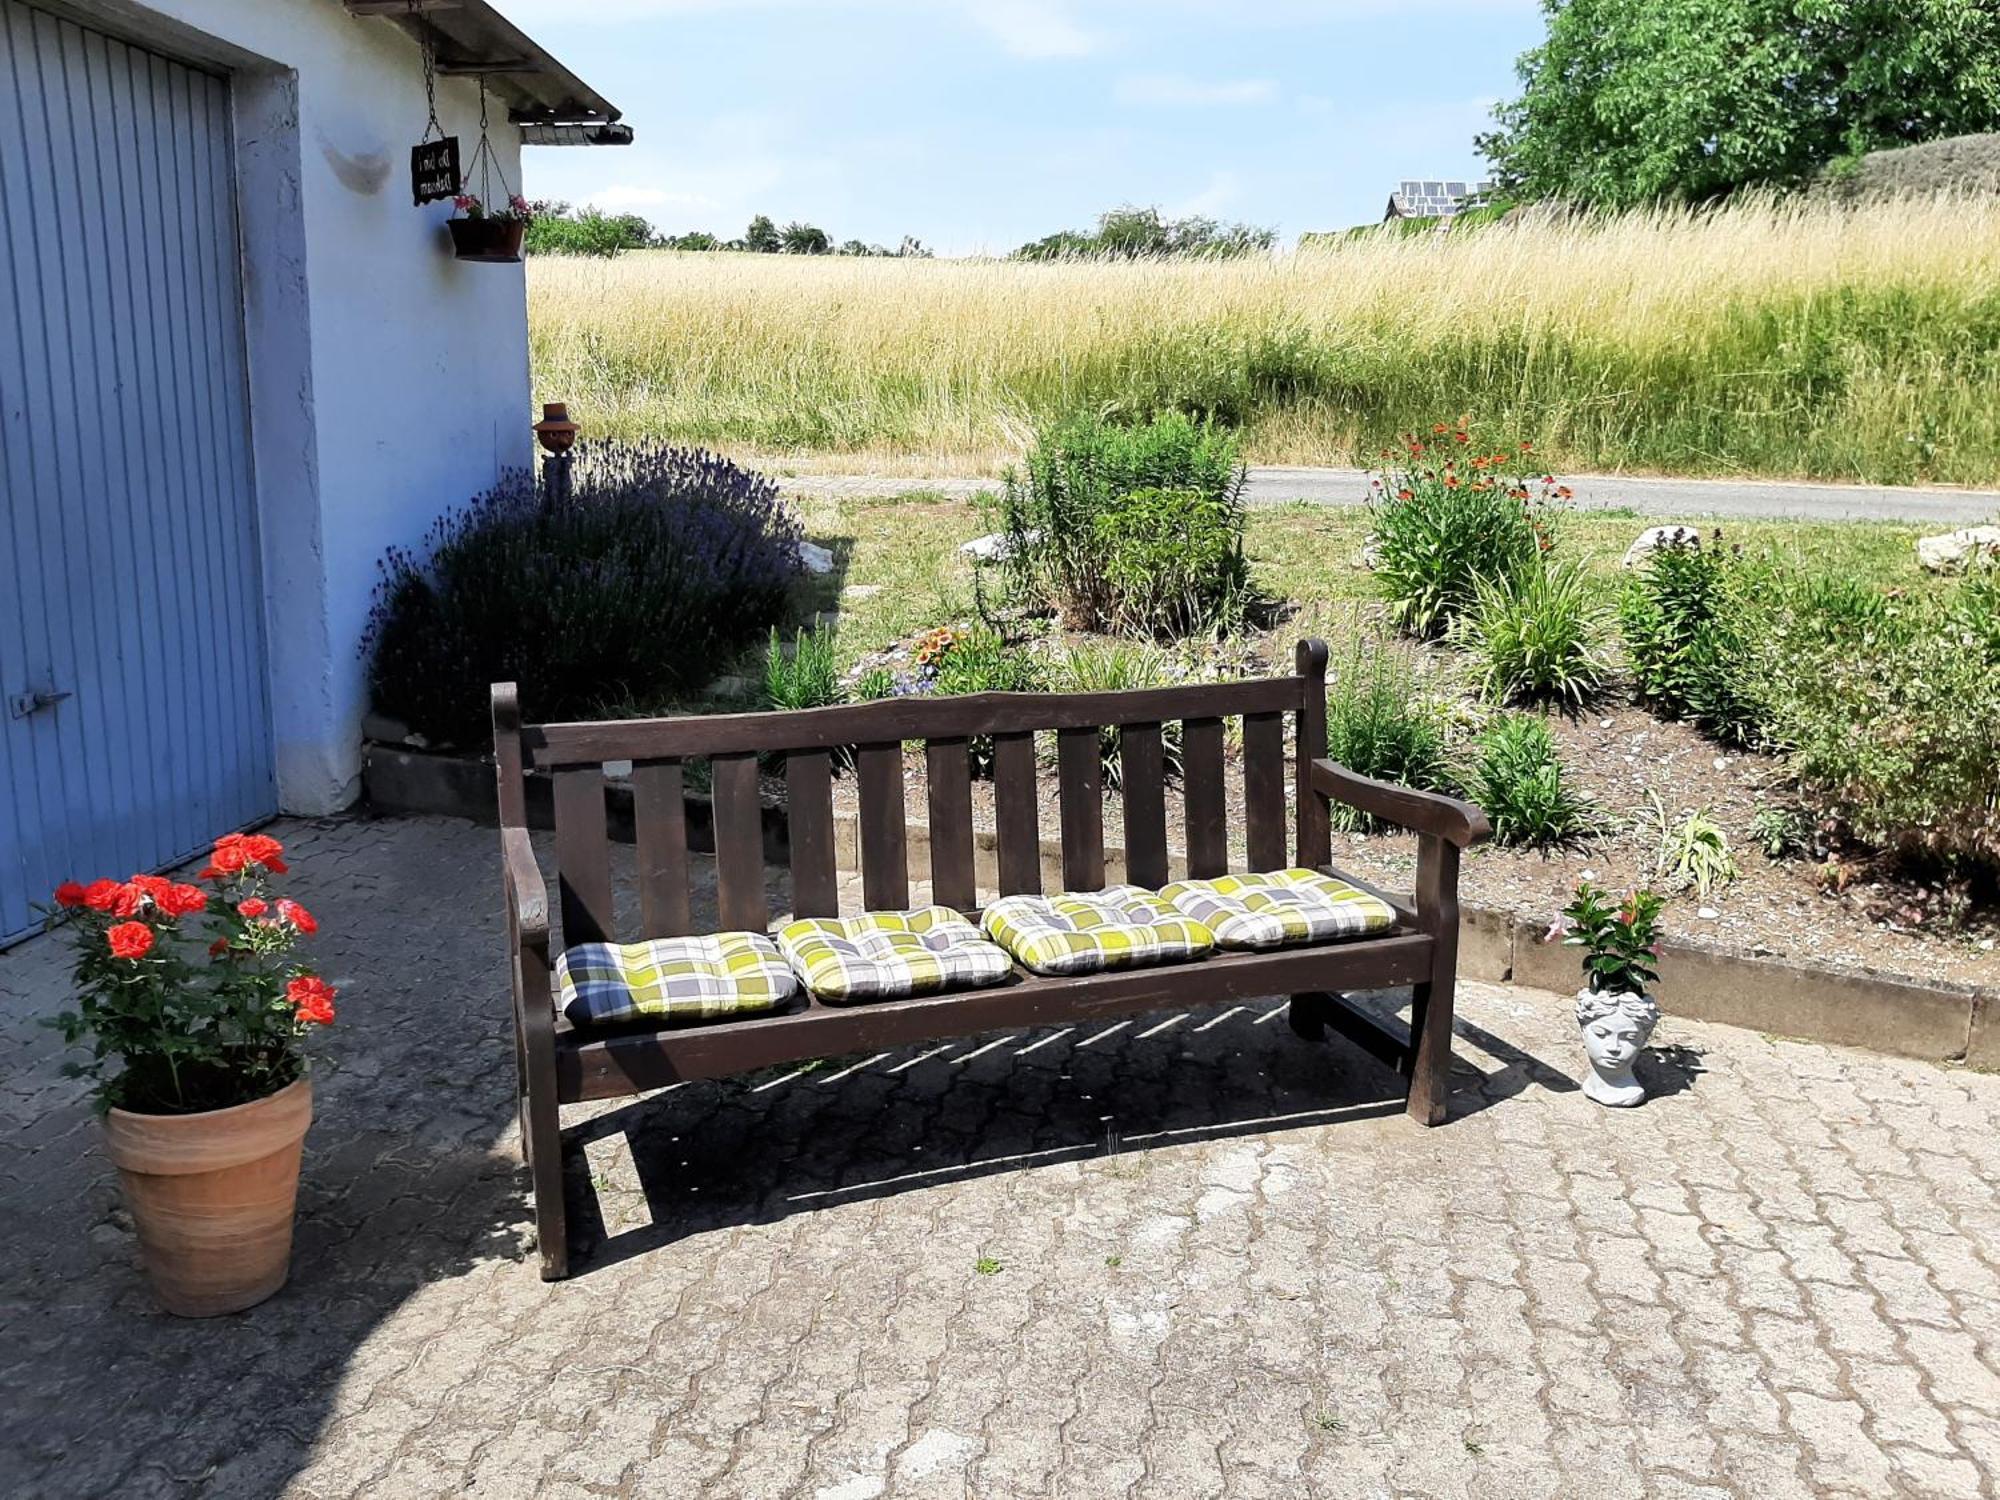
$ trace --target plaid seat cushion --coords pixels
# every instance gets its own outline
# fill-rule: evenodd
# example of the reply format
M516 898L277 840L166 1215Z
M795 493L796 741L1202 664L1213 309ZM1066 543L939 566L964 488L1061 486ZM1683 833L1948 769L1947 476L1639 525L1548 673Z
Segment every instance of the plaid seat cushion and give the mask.
M768 936L747 931L623 944L589 943L567 949L557 961L557 980L564 1014L577 1026L598 1026L637 1021L672 1023L708 1021L764 1012L777 1008L796 993L799 981Z
M1270 873L1236 875L1171 883L1159 895L1176 910L1209 928L1221 948L1258 950L1362 936L1389 928L1396 918L1392 909L1379 898L1343 881L1301 867Z
M911 996L994 984L1008 977L1013 967L1006 952L982 936L958 911L936 905L910 911L871 913L852 919L816 918L798 920L779 930L777 944L808 991L823 1002L838 1003Z
M1215 943L1207 927L1175 910L1151 892L1125 884L1094 893L1064 893L1051 896L1012 895L998 900L984 912L983 931L1024 965L1040 975L1072 975L1197 958L1211 951Z

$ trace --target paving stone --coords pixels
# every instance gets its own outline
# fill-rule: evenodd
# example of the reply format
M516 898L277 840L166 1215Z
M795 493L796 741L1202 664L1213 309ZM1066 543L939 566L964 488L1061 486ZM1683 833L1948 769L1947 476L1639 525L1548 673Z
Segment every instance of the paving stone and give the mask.
M38 1018L62 1004L67 951L42 938L0 956L0 1214L14 1231L0 1241L0 1494L25 1500L142 1496L686 1496L1261 1497L1994 1495L2000 1459L2000 1078L1671 1020L1673 1041L1703 1057L1692 1085L1628 1113L1599 1110L1571 1086L1582 1063L1563 996L1470 984L1452 1124L1424 1133L1393 1108L1394 1078L1339 1043L1299 1044L1272 1002L844 1059L576 1110L566 1168L579 1274L553 1287L537 1279L519 1143L491 830L446 820L333 819L280 825L342 994L341 1023L325 1037L290 1286L240 1318L184 1324L152 1309L86 1099ZM697 903L713 904L709 862L697 858Z

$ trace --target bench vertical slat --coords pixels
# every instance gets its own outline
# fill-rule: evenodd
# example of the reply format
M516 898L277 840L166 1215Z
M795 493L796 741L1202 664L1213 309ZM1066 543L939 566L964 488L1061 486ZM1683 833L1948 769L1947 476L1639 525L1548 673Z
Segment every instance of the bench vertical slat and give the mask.
M932 901L965 912L977 905L969 748L966 737L932 739L926 746L926 765Z
M1103 837L1100 733L1096 728L1075 728L1058 731L1059 813L1064 888L1073 891L1094 891L1103 888L1105 863Z
M1122 728L1120 739L1121 779L1125 830L1127 881L1154 889L1168 882L1169 867L1167 845L1163 747L1160 723L1133 723Z
M833 830L831 756L827 750L793 752L786 757L787 802L793 910L798 917L833 917L838 915L838 881Z
M1030 732L997 734L993 737L996 834L999 888L1002 895L1041 892L1040 842L1034 737Z
M1191 879L1216 878L1228 872L1228 838L1223 720L1211 717L1183 721L1182 755L1188 873Z
M1311 793L1311 763L1327 755L1326 678L1328 651L1325 641L1315 638L1299 641L1294 657L1301 682L1301 706L1295 722L1294 788L1296 832L1295 864L1311 869L1331 863L1330 811L1325 799Z
M606 785L601 767L595 765L561 770L552 775L563 946L572 947L582 943L611 941L615 928L607 830Z
M1285 770L1282 714L1245 714L1243 721L1243 748L1248 868L1259 873L1283 869L1289 864L1286 835Z
M909 907L909 893L905 825L906 810L901 742L858 746L856 753L857 783L859 798L859 837L865 907L872 911L897 911Z
M770 921L763 876L762 812L759 793L757 757L753 752L712 756L712 799L717 868L718 911L722 930L766 932Z
M647 939L683 936L691 931L683 767L678 760L636 763L632 772L637 872L641 905L642 936Z

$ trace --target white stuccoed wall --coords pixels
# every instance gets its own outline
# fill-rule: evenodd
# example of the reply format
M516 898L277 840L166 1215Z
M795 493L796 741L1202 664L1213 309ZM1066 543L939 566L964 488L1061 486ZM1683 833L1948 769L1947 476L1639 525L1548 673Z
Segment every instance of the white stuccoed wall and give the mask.
M280 799L286 811L315 814L347 806L359 792L360 720L367 704L360 647L383 549L417 542L435 518L533 457L523 267L457 262L448 249L449 203L411 206L408 153L423 129L426 111L418 48L389 21L351 18L336 0L106 0L70 6L75 15L167 52L226 69L232 76L249 359ZM438 79L439 116L469 170L478 130L478 88L471 78ZM495 151L511 189L521 189L519 136L498 99L490 103Z

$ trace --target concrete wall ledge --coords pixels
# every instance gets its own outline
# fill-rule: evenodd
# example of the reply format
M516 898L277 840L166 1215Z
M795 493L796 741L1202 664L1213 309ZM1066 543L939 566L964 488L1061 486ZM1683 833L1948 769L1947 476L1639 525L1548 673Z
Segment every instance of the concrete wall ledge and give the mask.
M2000 997L1970 986L1929 983L1861 970L1822 968L1669 939L1662 942L1657 997L1665 1013L1792 1038L1851 1046L1888 1054L2000 1070ZM363 763L366 802L375 812L458 816L491 824L497 821L494 771L490 761L370 744ZM1463 909L1459 972L1467 978L1573 993L1581 981L1575 951L1541 941L1540 923L1503 910L1467 904ZM697 851L713 850L713 827L709 800L693 793L687 798L689 842ZM763 831L766 861L786 863L790 846L783 807L766 806ZM632 841L630 789L613 779L606 788L612 838ZM853 814L836 815L835 857L842 871L858 870L858 838ZM981 884L997 884L995 841L990 829L975 831L975 869ZM546 779L530 776L529 814L532 827L552 827L552 805ZM913 872L928 866L928 827L913 821L908 828L908 856ZM1046 838L1041 849L1045 885L1052 890L1060 885L1060 845ZM1123 850L1106 847L1107 879L1123 878ZM1172 861L1176 875L1183 869L1178 852Z

